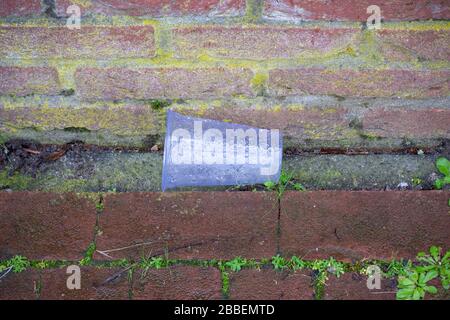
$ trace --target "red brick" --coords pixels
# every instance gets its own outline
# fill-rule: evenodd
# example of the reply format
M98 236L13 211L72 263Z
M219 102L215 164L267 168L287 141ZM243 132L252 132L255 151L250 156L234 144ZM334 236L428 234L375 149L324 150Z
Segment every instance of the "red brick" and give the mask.
M0 218L2 222L0 226L0 259L5 259L15 255L22 255L31 259L80 260L93 238L96 219L96 211L93 203L86 199L79 198L71 194L58 194L23 192L0 192Z
M13 16L24 16L31 15L35 14L36 15L40 14L41 10L41 0L2 0L0 3L0 17Z
M58 94L61 90L57 71L53 68L39 67L0 67L0 94L8 95L23 96L34 94L39 94L54 95Z
M116 300L129 298L129 291L130 287L127 279L128 273L118 269L103 269L92 267L81 267L81 289L68 290L67 285L67 279L72 273L67 274L65 266L59 269L48 269L40 270L30 268L23 272L19 273L10 273L5 277L0 280L0 300L19 300L19 299L32 300L36 299L49 300Z
M448 49L450 41L450 32L447 30L436 31L432 30L419 31L413 30L381 30L377 32L377 38L378 44L382 53L388 60L395 61L431 60L450 60L450 52Z
M217 300L222 298L221 289L222 285L220 272L215 268L210 267L180 266L173 266L173 267L156 270L154 269L135 271L133 281L133 299L142 300Z
M427 250L431 245L437 245L445 248L450 246L450 231L448 227L448 217L449 211L448 202L450 192L442 191L401 191L379 192L316 191L299 193L291 192L286 193L282 200L281 207L281 226L280 249L285 256L297 255L307 259L332 257L346 261L365 258L383 259L402 258L414 258L418 252Z
M380 289L368 289L367 284L367 277L356 273L345 273L338 278L332 275L329 278L326 282L325 286L323 299L326 300L396 300L396 281L393 279L381 279L381 284Z
M450 71L445 70L441 71L418 71L398 69L399 70L336 70L317 68L298 68L296 69L276 69L270 71L269 80L269 87L274 94L278 96L301 95L330 95L364 97L389 97L422 98L446 96L450 94L449 85Z
M154 32L153 27L149 26L129 26L117 27L83 26L78 30L71 30L65 27L0 27L0 55L6 58L85 58L119 58L152 57L155 55Z
M105 198L105 210L99 221L101 233L97 238L97 250L106 251L113 259L126 258L139 259L144 256L168 254L169 258L182 259L225 259L240 256L255 258L269 257L275 254L276 246L277 204L275 196L268 193L236 192L181 192L179 193L131 193L110 195ZM103 255L96 252L95 259L106 259Z
M74 272L67 273L67 267L57 269L46 269L41 271L41 290L39 298L43 300L125 300L129 298L129 292L130 288L128 280L128 272L120 269L105 269L93 267L84 267L80 268L81 282L81 289L75 289L71 290L67 288L67 279Z
M245 10L245 0L153 0L134 0L130 1L116 0L92 0L84 5L80 5L82 15L94 13L109 15L123 15L142 16L146 15L158 17L171 16L196 15L221 16L231 16L242 15ZM70 0L56 0L56 11L59 16L67 16L66 10L73 2Z
M217 107L200 110L196 109L190 109L183 107L174 109L183 114L211 119L221 120L226 119L234 123L240 123L256 127L275 129L281 130L284 136L297 141L304 139L336 139L336 137L345 137L352 133L352 129L349 126L351 119L348 115L348 110L344 107L305 107L297 105L290 105L274 107L264 106L264 108L253 106L246 108L240 105L234 105L230 104L223 107Z
M417 0L413 1L403 0L385 0L375 2L371 0L331 0L327 1L307 0L267 0L265 2L264 17L272 19L320 20L337 21L366 21L370 14L367 14L367 9L370 5L377 4L380 8L383 21L388 21L440 19L450 19L450 12L447 0Z
M174 37L174 51L177 58L195 58L203 53L218 58L230 58L260 60L270 58L295 58L306 53L312 53L325 54L333 50L339 50L351 45L357 45L358 28L337 28L333 29L285 27L233 27L211 26L179 28L173 31Z
M230 273L229 292L229 298L235 300L309 300L314 298L314 291L312 287L312 281L310 276L303 272L286 272L288 271L279 272L272 269L263 269L259 270L253 269L244 269L235 273Z
M128 69L122 68L100 69L94 68L77 69L76 75L77 91L82 98L89 100L95 100L99 98L111 100L130 98L139 99L172 98L193 98L226 97L241 95L252 96L254 95L250 87L250 82L252 75L251 70L240 68L229 69L221 68L201 68L197 69L163 68Z
M442 109L432 108L426 108L419 110L400 108L377 108L369 111L363 116L362 123L364 132L372 134L381 137L409 137L432 138L450 138L450 109L446 108Z
M40 282L40 273L36 270L30 268L20 273L13 273L12 271L5 276L0 279L0 300L36 300L38 297Z

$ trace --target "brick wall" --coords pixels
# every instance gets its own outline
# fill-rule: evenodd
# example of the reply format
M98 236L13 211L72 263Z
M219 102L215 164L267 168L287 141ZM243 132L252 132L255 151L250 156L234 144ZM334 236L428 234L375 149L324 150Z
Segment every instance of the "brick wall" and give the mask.
M384 279L379 293L368 291L363 267L369 258L387 267L390 260L412 259L433 244L449 249L448 191L417 191L431 188L437 177L434 162L438 155L450 156L450 10L447 0L403 0L377 1L382 16L380 29L371 30L365 24L372 1L360 0L132 0L65 0L43 1L0 0L0 145L18 138L35 141L8 145L11 150L8 169L0 147L0 190L0 246L0 263L20 254L32 261L24 272L11 274L0 282L0 299L169 299L173 298L208 299L390 299L395 297L396 279ZM158 191L160 187L161 151L165 127L165 112L169 107L186 114L256 126L282 129L286 156L283 167L293 170L295 179L310 188L328 191L288 192L280 199L270 192L116 193L123 191ZM65 286L67 261L82 266L84 291L68 291ZM273 267L273 256L288 259L294 256L303 257L308 265L300 270ZM316 269L313 264L332 257L338 259L347 269L340 277L326 268ZM81 29L67 29L67 7L74 4L81 8ZM237 257L249 260L241 272L233 271L226 263ZM408 192L387 191L413 179L422 181ZM153 261L149 269L141 260L143 254ZM11 192L18 190L54 191L58 193ZM77 144L65 145L73 140L87 143L86 148ZM58 192L102 192L84 195ZM435 297L448 300L448 290ZM132 149L143 153L121 152ZM353 192L347 190L378 190Z
M0 110L5 120L0 126L1 135L8 138L25 136L32 130L43 132L78 127L95 132L103 130L106 137L101 143L108 145L121 145L117 135L131 137L135 146L145 146L145 135L160 134L164 129L164 122L155 117L156 127L150 132L143 129L118 131L110 128L108 118L102 111L118 102L126 105L129 123L138 122L141 109L155 99L168 101L171 106L199 116L207 110L210 117L221 120L224 112L234 121L257 125L274 127L271 119L279 119L275 126L287 128L286 135L294 148L299 134L308 140L323 139L334 145L357 145L365 135L381 139L391 145L398 139L420 140L425 137L429 141L450 138L449 108L441 103L449 96L449 56L450 28L447 21L450 11L445 1L384 1L379 4L382 13L381 30L368 30L365 24L370 1L332 1L326 4L315 1L248 1L238 0L170 1L73 1L81 8L81 29L70 30L65 26L70 0L59 0L52 2L30 1L3 1L1 10L0 41ZM64 109L74 104L89 110L91 116L75 123L62 122L60 114L55 112L45 117L35 117L30 121L24 120L30 112L38 113L45 106ZM245 118L239 105L243 104L254 116ZM305 130L298 131L303 118L310 122ZM317 124L314 114L328 118ZM53 143L57 140L48 133L46 142ZM332 100L326 105L320 100L322 96ZM407 116L400 116L405 108L410 111ZM96 113L103 121L91 120ZM428 125L421 126L425 117ZM351 123L361 124L355 129Z

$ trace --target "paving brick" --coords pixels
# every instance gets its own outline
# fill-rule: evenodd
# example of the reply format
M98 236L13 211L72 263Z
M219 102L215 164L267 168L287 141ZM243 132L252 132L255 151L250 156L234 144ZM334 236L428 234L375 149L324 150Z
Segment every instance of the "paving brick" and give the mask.
M0 259L6 259L16 255L22 255L30 259L78 260L84 257L84 252L88 247L93 238L96 219L96 211L93 203L86 199L79 198L72 194L58 194L23 192L0 192L0 238Z
M40 14L41 8L41 0L2 0L0 4L0 17L15 16L21 16L36 15Z
M307 259L332 257L346 261L359 260L363 258L384 259L388 260L394 258L414 258L418 252L427 250L430 246L435 245L446 247L450 247L450 231L448 227L448 217L449 211L448 202L450 191L406 191L372 192L318 191L298 193L289 192L283 197L281 205L281 226L280 249L284 256L298 255Z
M437 31L433 30L381 30L377 32L377 43L381 52L385 58L393 62L398 61L407 61L442 60L450 61L450 52L448 49L450 41L450 30L441 30Z
M235 300L309 300L314 298L314 291L312 285L311 276L303 272L298 271L294 273L285 271L279 272L272 269L263 269L259 270L253 269L244 269L235 273L230 273L229 292L229 298Z
M426 138L443 137L450 138L450 109L446 108L441 109L433 108L426 108L419 110L400 108L380 108L378 109L373 109L367 112L362 119L362 125L364 132L375 135L379 137L415 137Z
M449 84L450 71L445 70L439 71L415 71L402 69L394 70L331 70L319 68L299 68L297 69L279 69L271 70L269 76L269 87L274 95L280 96L299 95L332 95L358 97L392 97L415 98L444 97L450 94Z
M34 94L57 95L60 91L60 86L57 72L54 68L38 67L0 67L0 94L19 96L24 96Z
M354 273L345 273L338 278L332 275L330 276L325 285L323 299L326 300L396 300L396 283L395 279L381 279L381 284L380 289L368 289L367 284L367 277Z
M5 276L0 279L0 300L36 300L38 297L39 288L40 284L40 272L34 269L30 268L20 273L13 273L12 271Z
M105 210L99 221L101 233L97 238L97 250L104 251L111 257L139 259L144 256L166 255L170 258L179 259L226 259L238 256L255 258L270 257L276 253L277 202L275 196L269 193L235 192L174 192L172 193L131 193L110 195L105 198ZM96 253L95 259L106 259L103 255Z
M152 26L125 26L119 27L93 26L83 25L82 29L78 29L71 30L66 27L14 27L8 26L0 27L0 55L5 58L17 59L18 58L68 58L72 59L81 58L94 58L98 59L113 58L133 58L140 57L147 58L155 56L154 30Z
M229 58L259 60L270 58L295 58L303 54L311 53L324 54L334 51L344 49L349 46L358 44L358 35L360 30L356 28L339 28L329 29L317 28L277 27L273 26L267 27L234 27L212 26L199 26L176 29L173 31L174 37L174 48L175 56L179 58L196 58L203 54L218 58Z
M0 280L0 300L33 300L37 299L46 300L124 300L129 298L129 292L130 288L127 277L128 273L118 269L102 269L94 267L81 267L80 272L81 288L71 290L67 288L67 280L74 272L67 273L67 268L63 267L58 269L47 269L41 270L30 268L23 272L19 273L10 273L5 277Z
M383 20L386 21L439 19L450 19L450 12L448 4L446 0L418 0L414 1L400 0L388 0L378 1L375 3L371 0L332 0L328 1L306 0L265 0L264 17L271 19L292 20L317 20L340 21L366 21L370 14L367 14L367 8L371 5L375 4L380 7Z
M120 269L104 269L93 267L83 267L80 269L81 281L81 289L67 289L67 280L74 272L67 273L67 268L53 269L48 269L41 271L41 289L39 297L42 300L125 300L129 298L129 292L130 288L128 280L128 273Z
M175 0L134 0L130 1L116 0L93 0L86 2L80 2L81 14L85 15L94 13L108 15L152 16L157 17L191 15L224 16L231 16L242 15L245 10L245 0ZM60 16L67 16L66 10L73 1L69 0L56 0L56 13Z
M215 268L209 267L181 266L180 265L157 270L153 269L135 271L133 281L133 299L138 300L217 300L222 298L221 287L222 287L221 276L219 270Z
M95 68L83 68L77 70L76 75L77 90L81 97L88 100L103 99L112 100L130 98L138 99L179 98L194 98L227 97L239 95L254 96L249 83L253 74L249 69L239 68L228 69L222 68L201 68L197 69L163 68L130 69L122 68L99 69Z

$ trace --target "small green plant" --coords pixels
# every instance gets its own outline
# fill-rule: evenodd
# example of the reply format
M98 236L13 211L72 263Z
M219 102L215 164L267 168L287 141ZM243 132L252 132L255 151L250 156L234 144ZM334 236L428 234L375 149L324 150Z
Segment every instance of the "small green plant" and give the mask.
M234 272L237 272L247 265L247 260L243 258L239 257L237 257L229 261L225 262L224 266L230 269Z
M86 251L85 257L79 261L80 266L83 266L90 265L94 254L96 249L96 247L95 243L91 243Z
M273 181L268 181L263 184L267 188L265 189L272 191L276 191L278 197L280 200L285 191L288 187L292 187L294 190L301 191L305 191L306 189L302 184L293 182L293 173L287 173L286 171L282 171L278 183L274 183Z
M147 270L150 269L160 269L168 266L169 264L168 260L166 260L162 257L153 257L149 259L143 258L141 262L141 267Z
M417 255L417 259L421 264L415 268L419 273L432 272L436 273L440 277L442 285L445 289L449 289L450 269L450 251L447 251L442 258L442 248L433 246L429 250L429 254L424 253L426 252L421 252Z
M221 274L222 284L222 292L225 297L228 297L229 289L229 274L226 270L225 262L221 261L218 261L217 265Z
M450 270L450 264L449 260L450 256L450 252L448 250L443 257L441 247L432 246L429 250L429 253L421 252L417 255L417 265L409 263L400 274L398 278L398 284L397 299L402 300L418 300L423 299L426 293L435 294L437 291L436 287L427 284L428 282L438 277L440 278L443 288L448 290L449 286Z
M151 100L150 103L151 108L154 110L161 110L167 107L171 104L171 102L162 100Z
M104 210L104 204L102 202L98 202L97 204L96 202L96 211L101 212Z
M295 272L297 270L304 269L306 266L307 268L307 263L298 257L296 256L292 256L289 264L291 269L292 268Z
M422 184L423 180L419 178L413 178L412 177L411 182L413 186L417 186L421 184Z
M0 272L2 272L7 269L11 269L14 273L18 273L22 272L27 269L30 265L30 261L26 258L22 256L18 255L17 255L12 258L8 260L0 265Z
M430 293L435 294L437 291L436 287L427 285L427 282L437 277L437 273L435 271L431 271L426 273L420 273L416 270L411 272L408 276L400 276L398 280L398 289L396 296L398 300L419 300L424 298L426 292Z
M282 270L288 268L288 261L284 258L279 255L273 257L272 258L271 262L275 270Z
M409 260L405 261L405 260L396 261L398 260L393 260L387 265L385 273L384 271L383 273L384 277L389 278L391 278L401 276L407 276L408 274L408 270L410 270L413 266L411 261Z
M343 274L345 273L345 267L344 263L337 261L332 257L327 261L327 271L332 274L333 274L337 277L339 277Z
M332 257L329 258L331 259L325 260L315 260L310 263L310 268L316 271L325 272L333 274L338 277L340 277L345 271L345 264L341 262L337 261Z
M440 178L435 181L435 185L436 189L442 189L445 185L450 184L450 161L443 157L441 157L436 160L436 166L439 172L445 176L441 178Z

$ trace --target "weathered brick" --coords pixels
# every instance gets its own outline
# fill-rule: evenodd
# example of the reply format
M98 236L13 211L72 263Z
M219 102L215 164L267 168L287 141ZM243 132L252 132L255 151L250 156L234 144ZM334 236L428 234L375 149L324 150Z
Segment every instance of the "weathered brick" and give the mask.
M222 285L220 273L218 269L210 267L180 266L181 265L157 270L153 269L135 271L133 279L133 299L142 300L217 300L222 298L221 289Z
M74 272L67 273L67 268L64 267L59 269L46 269L41 271L41 285L39 298L43 300L125 300L129 298L129 290L128 273L123 270L114 268L112 269L105 269L93 267L84 267L80 268L81 289L75 289L71 290L67 288L67 279Z
M449 30L441 30L437 31L431 30L420 31L414 30L381 30L377 32L377 39L379 48L386 59L393 61L436 60L450 60L450 52L449 48L450 42L450 34Z
M450 93L449 87L450 71L445 70L435 71L428 70L424 71L417 71L400 69L396 70L352 70L348 69L344 70L335 70L319 68L299 68L295 69L279 69L271 70L269 76L269 87L274 95L278 96L301 95L331 95L361 97L392 97L419 98L448 96Z
M36 14L40 14L41 8L41 0L2 0L0 3L0 17L13 16L24 16Z
M325 54L332 51L341 50L352 45L357 45L359 30L355 28L337 28L333 29L315 28L281 27L234 27L212 26L200 26L176 29L173 31L175 56L181 58L195 58L203 54L218 58L230 58L260 60L270 58L294 58L307 53Z
M69 128L84 128L91 131L95 131L106 130L111 133L124 136L159 134L163 128L164 121L158 111L153 110L151 106L147 104L137 103L84 103L77 100L73 102L60 97L58 99L54 98L40 97L43 100L38 100L33 97L32 101L28 100L22 101L24 103L3 103L0 100L0 117L4 126L11 126L15 128L28 128L32 127L38 130L47 131Z
M20 58L93 58L99 59L110 58L120 58L153 57L155 54L154 31L153 26L129 26L115 27L93 26L84 26L78 30L71 30L65 27L14 27L6 26L0 28L0 56L13 59Z
M414 258L418 252L424 251L432 245L437 245L445 248L450 246L450 231L447 224L449 211L448 202L450 192L442 191L426 191L420 192L408 191L372 192L319 191L301 193L287 192L281 202L281 228L280 249L285 256L299 255L307 259L333 257L344 260L368 258L380 259L403 258Z
M347 108L338 106L334 107L307 107L296 104L283 106L279 105L270 107L253 106L248 108L234 105L230 104L223 107L213 107L200 110L183 107L174 110L183 114L222 121L224 119L234 123L239 123L262 128L278 129L282 131L285 138L298 140L301 139L336 139L340 137L348 136L352 130L349 126L351 119L348 115L349 111Z
M0 259L5 259L15 255L22 255L30 259L80 260L93 238L96 219L96 211L93 203L86 199L79 198L72 194L58 194L23 192L0 192L0 218L2 222L0 226Z
M229 292L229 298L235 300L309 300L314 298L314 291L312 287L312 283L311 276L303 272L289 272L287 271L279 272L272 269L263 269L259 270L253 269L244 269L235 273L230 273Z
M375 4L379 6L381 10L381 14L384 21L414 20L441 19L450 19L450 12L447 0L418 0L414 1L402 0L389 0L379 1L375 3L371 0L332 0L328 1L306 0L265 0L264 17L271 19L284 20L317 20L340 21L366 21L371 14L367 14L367 8L371 5Z
M40 282L40 275L39 271L30 268L20 273L15 273L11 271L6 275L0 279L0 300L35 300L38 298Z
M220 16L233 16L242 15L245 10L245 0L179 0L175 1L171 0L134 0L130 1L114 0L93 0L79 4L82 15L95 13L109 15L117 15L148 16L160 17L169 16L197 15ZM70 0L56 0L56 13L60 16L68 16L66 12L68 7L74 2Z
M47 269L41 270L30 268L20 273L10 273L0 280L0 299L15 300L23 299L28 300L40 299L43 300L111 300L128 299L130 286L127 277L128 273L118 269L104 269L92 267L81 267L80 270L81 289L77 289L71 290L67 288L67 282L68 278L73 272L67 273L67 268L63 267L58 269Z
M368 289L367 284L367 277L356 273L346 273L337 278L336 276L330 275L324 287L324 292L323 299L326 300L395 300L396 296L396 283L395 279L381 279L381 289Z
M379 137L408 137L431 138L450 138L450 109L446 108L439 109L435 108L426 108L419 110L415 109L397 108L378 108L367 111L362 119L362 125L364 132L375 135Z
M171 258L192 259L225 259L240 256L255 258L271 256L276 252L277 203L274 195L266 193L241 192L237 193L217 192L183 192L179 193L133 193L110 195L105 198L105 210L99 221L101 233L97 238L97 251L102 251L113 258L126 258L139 259L144 256L167 255ZM95 259L106 259L104 255L96 252Z
M41 67L0 67L0 94L6 95L23 96L34 94L57 95L61 90L57 71L53 68Z
M220 68L205 68L193 69L171 68L152 68L136 69L114 68L107 69L89 68L77 69L76 75L77 91L83 99L94 100L99 98L111 100L130 98L138 99L173 98L193 98L226 97L239 95L254 96L249 83L253 74L249 69L237 68L230 69Z

